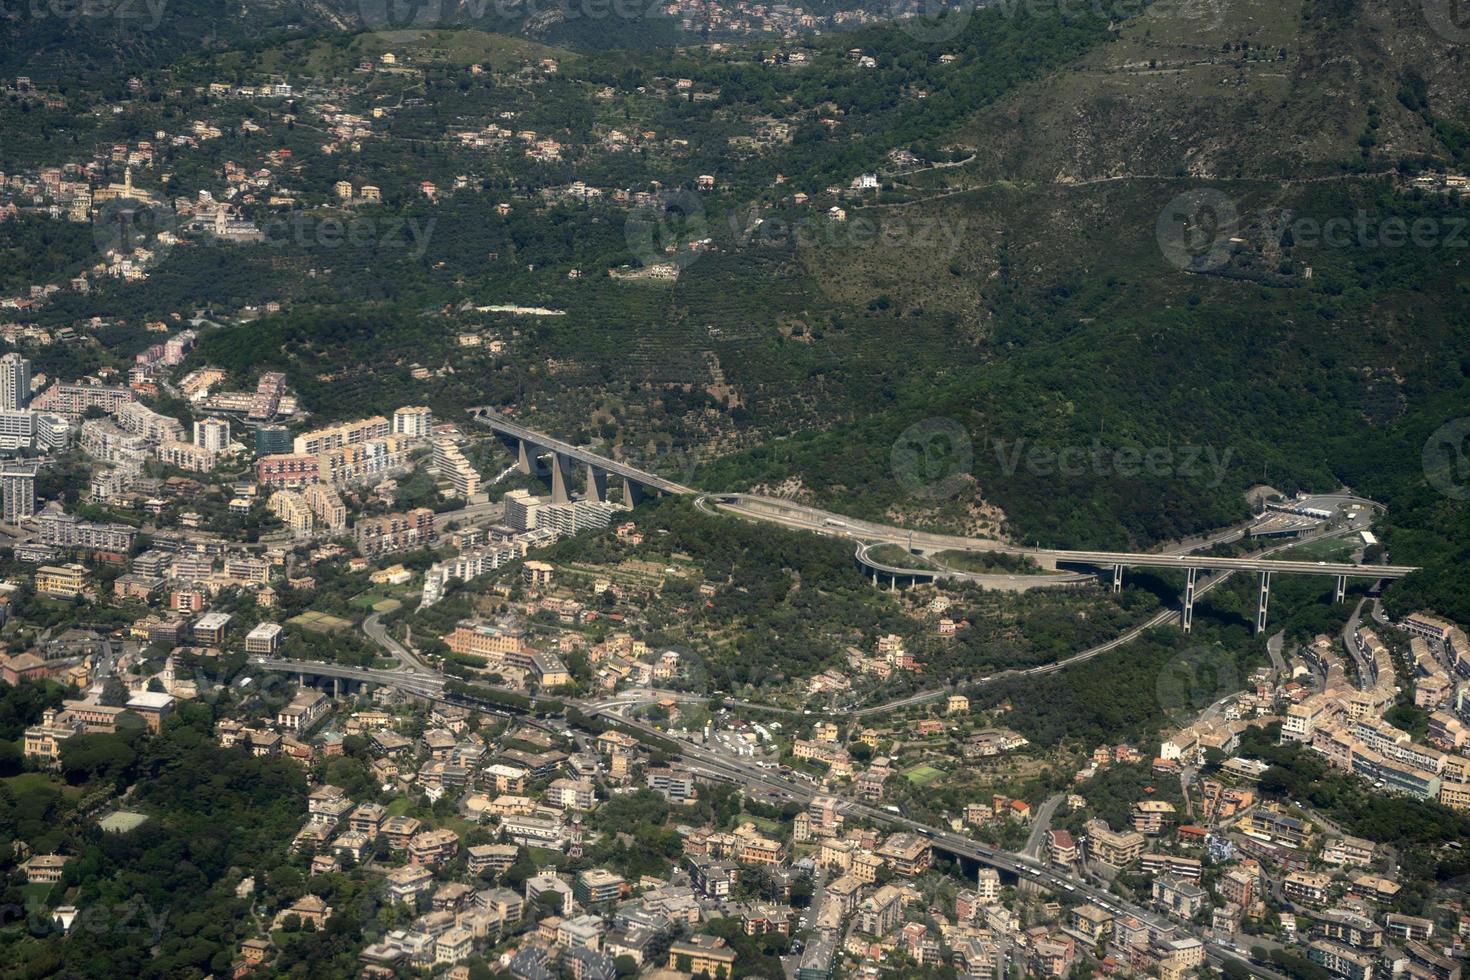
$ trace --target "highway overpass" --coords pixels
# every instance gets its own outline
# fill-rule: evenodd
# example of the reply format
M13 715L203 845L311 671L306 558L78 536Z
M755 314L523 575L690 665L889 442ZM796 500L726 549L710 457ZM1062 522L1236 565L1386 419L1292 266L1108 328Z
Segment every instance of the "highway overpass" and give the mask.
M250 665L262 670L296 674L304 684L306 677L316 677L361 684L370 684L393 688L426 697L440 699L444 697L446 678L441 674L396 670L381 670L321 662L254 656L249 659Z
M872 560L867 546L876 543L895 543L916 554L953 550L1025 556L1047 571L1061 571L1065 565L1111 570L1114 592L1121 589L1124 568L1178 569L1186 574L1181 621L1184 632L1191 631L1198 572L1253 572L1259 575L1256 632L1265 631L1272 575L1299 574L1335 577L1337 601L1344 600L1348 578L1397 579L1419 570L1415 567L1298 561L1263 557L1228 558L1199 554L1198 549L1240 537L1239 527L1170 551L1141 553L1029 548L996 540L916 531L846 517L786 500L739 493L700 494L696 504L706 511L711 500L719 510L858 541L856 561L877 582L880 575L887 575L891 585L941 578L965 578L1000 587L1068 585L1079 581L1073 576L1015 576L940 570L931 574L922 569L903 568ZM549 456L553 502L569 501L572 467L585 466L587 498L605 500L608 475L623 479L625 503L635 504L643 491L683 495L697 493L691 488L550 437L483 407L474 411L475 419L515 446L521 472L534 473L540 456Z
M894 565L873 557L872 550L890 542L860 542L855 552L855 560L860 570L878 586L886 579L890 588L945 580L971 582L988 588L1006 591L1025 591L1041 588L1077 588L1096 581L1093 574L1046 574L971 572L938 565L938 560L931 557L927 559L935 567L923 567Z
M475 421L488 427L514 449L520 471L530 476L537 472L539 459L547 456L550 472L553 503L570 501L574 467L581 466L585 471L585 495L590 500L606 500L608 476L622 479L624 502L634 506L644 493L691 494L693 489L673 481L547 436L488 409L477 409L473 416Z

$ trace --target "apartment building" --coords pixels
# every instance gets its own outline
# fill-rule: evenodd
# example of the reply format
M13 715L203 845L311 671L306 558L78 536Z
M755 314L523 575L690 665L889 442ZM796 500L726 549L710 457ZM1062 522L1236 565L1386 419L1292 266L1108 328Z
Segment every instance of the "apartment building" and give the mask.
M415 865L434 866L454 858L458 851L459 839L452 829L442 828L419 833L410 839L407 847L409 862Z
M370 557L409 549L428 544L435 536L435 513L427 508L417 508L408 512L359 519L354 528L354 535L363 554Z
M1085 824L1089 857L1116 868L1124 868L1140 857L1145 845L1145 837L1135 830L1115 832L1105 822L1094 819Z
M318 479L335 486L343 486L380 481L403 471L409 466L412 441L404 437L389 436L323 450L316 455Z
M899 874L907 876L917 875L928 869L932 863L932 847L927 839L915 833L901 832L891 836L877 849L876 854Z
M433 463L440 476L446 480L457 496L468 498L479 492L481 488L481 480L478 472L452 440L446 439L436 439L433 443Z
M667 969L697 976L702 974L711 977L731 977L737 956L736 952L728 947L723 938L705 935L696 935L687 940L676 941L669 947Z
M589 780L560 778L553 781L547 788L545 798L547 805L564 810L590 810L596 801L594 784Z
M31 401L31 407L39 411L53 412L70 416L81 416L90 408L98 408L109 414L115 413L125 405L136 401L137 394L129 388L96 385L59 383L48 388Z
M155 444L166 442L182 442L185 438L185 427L177 419L157 413L135 400L120 404L115 413L116 424L123 430L131 434L139 436Z
M277 488L299 488L318 480L318 459L316 455L290 453L264 456L257 460L255 468L257 481L262 487Z
M596 868L578 872L573 883L573 895L577 902L584 907L591 907L614 902L621 898L628 890L628 884L623 878L605 869Z
M56 510L47 509L36 518L38 539L44 544L59 548L93 551L130 552L137 535L137 529L128 525L86 521L76 516Z
M68 563L60 566L45 565L36 570L34 583L35 591L39 594L54 598L73 599L85 590L87 569L80 564Z
M646 775L648 787L661 793L672 802L683 803L696 799L698 792L695 778L691 773L665 768L650 768Z
M426 406L406 406L394 410L390 433L417 439L427 439L432 435L433 425L432 411Z
M36 513L35 487L38 469L37 463L7 462L0 469L0 494L3 498L3 518L5 523L14 525Z
M284 631L281 625L269 622L262 622L253 627L245 638L245 649L248 654L255 655L272 656L279 651Z
M496 625L465 620L460 622L452 632L443 639L452 652L484 657L497 664L506 654L520 654L524 648L524 631L518 627Z
M292 490L278 490L269 497L267 506L270 512L280 520L290 531L299 536L310 534L314 525L313 514L303 493Z
M276 724L287 731L298 733L310 730L330 709L331 703L322 693L312 690L302 690L294 697L291 702L279 709L276 716Z
M173 440L167 440L160 443L155 452L160 462L190 472L207 472L215 467L218 455L215 451L193 443Z
M901 890L891 885L885 885L858 904L856 924L859 930L872 936L881 937L886 935L902 923L904 904Z
M334 487L320 483L308 485L301 493L305 503L317 520L326 530L335 532L345 529L347 522L347 509Z
M293 451L297 455L304 454L315 455L343 447L383 438L390 435L390 423L380 415L369 418L351 421L302 433L294 438Z
M195 445L214 453L219 453L228 450L231 444L231 427L227 420L212 417L193 422L193 441Z

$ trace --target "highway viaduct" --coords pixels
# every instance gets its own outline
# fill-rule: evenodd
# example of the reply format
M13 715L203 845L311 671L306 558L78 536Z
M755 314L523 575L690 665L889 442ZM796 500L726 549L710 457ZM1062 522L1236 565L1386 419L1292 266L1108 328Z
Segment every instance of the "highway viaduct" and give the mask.
M671 494L692 494L694 489L659 476L555 439L521 425L498 413L482 409L474 413L475 420L489 428L514 450L520 472L531 476L538 472L540 457L547 457L550 473L553 504L571 501L574 467L585 467L585 499L602 501L607 499L607 483L609 475L621 479L623 488L623 501L635 506L646 493Z
M1074 575L1010 576L943 570L905 569L872 560L868 547L874 543L900 544L917 553L951 550L987 551L1028 557L1043 569L1059 572L1069 565L1111 571L1113 591L1121 591L1124 568L1176 569L1186 573L1180 626L1190 633L1200 573L1245 571L1259 576L1255 630L1260 635L1266 627L1272 576L1283 574L1330 576L1335 579L1337 601L1344 600L1348 578L1377 580L1401 578L1419 569L1410 566L1295 561L1265 557L1226 558L1192 553L1147 553L1027 548L1000 541L914 531L853 519L788 501L739 493L699 494L701 504L708 498L719 510L858 541L856 562L876 583L880 574L889 576L891 586L956 577L1004 588L1007 580L1031 579L1030 587L1075 585L1086 578ZM573 467L585 466L587 499L605 500L608 476L622 479L625 503L636 504L645 492L684 495L698 494L695 489L552 438L488 409L477 409L472 416L514 447L522 473L534 473L539 456L549 456L553 503L570 501ZM1208 544L1240 536L1231 532L1201 543Z

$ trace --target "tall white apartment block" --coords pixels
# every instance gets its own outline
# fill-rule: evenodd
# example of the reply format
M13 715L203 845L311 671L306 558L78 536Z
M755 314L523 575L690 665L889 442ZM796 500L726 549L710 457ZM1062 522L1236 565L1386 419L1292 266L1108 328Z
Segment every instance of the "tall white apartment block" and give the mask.
M25 408L30 401L31 371L31 362L18 353L12 352L0 357L0 410L16 410Z
M231 440L230 422L215 417L193 422L193 441L195 445L214 452L222 452L229 448Z
M3 499L3 522L13 525L35 514L35 484L38 467L36 463L10 462L0 467L0 495Z
M418 438L428 438L432 435L433 419L431 408L420 406L406 406L394 410L392 422L392 434Z

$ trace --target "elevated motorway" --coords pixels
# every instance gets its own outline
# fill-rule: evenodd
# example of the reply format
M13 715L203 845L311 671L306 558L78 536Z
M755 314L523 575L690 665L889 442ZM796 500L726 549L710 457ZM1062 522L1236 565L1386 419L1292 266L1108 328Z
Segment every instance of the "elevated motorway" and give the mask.
M370 684L392 688L431 698L442 698L445 692L446 679L442 674L401 670L381 670L321 662L254 656L249 659L250 665L262 670L295 674L303 678L310 676L362 684Z
M625 503L633 504L646 492L683 495L695 493L692 488L540 433L491 410L478 408L473 415L475 421L489 428L514 448L519 469L529 476L537 470L537 462L541 456L549 457L553 502L562 503L571 500L572 468L578 466L585 467L585 492L588 499L605 500L607 477L612 476L622 480Z
M1026 557L1053 574L1070 564L1112 570L1113 591L1121 591L1124 568L1179 569L1186 574L1181 620L1183 631L1190 632L1200 572L1253 572L1260 575L1255 632L1265 631L1271 579L1274 574L1303 574L1335 577L1337 601L1344 600L1348 578L1397 579L1419 570L1412 566L1367 566L1343 563L1293 561L1256 556L1241 558L1217 557L1198 553L1209 546L1241 538L1248 526L1237 526L1196 541L1182 543L1158 552L1119 552L1030 548L992 539L922 532L850 518L786 500L742 493L698 494L695 505L708 512L716 510L857 541L856 562L876 581L887 574L891 584L953 577L1008 589L1073 585L1086 578L1063 575L995 575L948 569L908 569L872 560L869 546L878 543L896 544L917 555L946 551L988 552ZM692 488L550 437L488 409L476 409L472 417L515 446L519 467L527 474L535 472L540 456L549 456L553 502L570 501L571 467L585 466L587 499L605 500L607 476L622 478L625 503L635 503L644 491L685 495L696 494ZM1360 503L1371 508L1372 502L1344 493L1328 498L1337 503Z
M1124 568L1176 569L1185 572L1186 582L1180 621L1185 633L1192 629L1193 605L1200 592L1199 573L1247 571L1260 575L1256 622L1257 634L1265 630L1271 579L1273 574L1303 574L1335 578L1337 601L1344 600L1348 578L1377 580L1401 578L1418 570L1415 566L1373 565L1285 560L1266 556L1291 544L1275 547L1255 556L1231 558L1197 553L1202 549L1242 538L1250 525L1238 526L1158 552L1117 552L1030 548L987 539L915 531L853 519L788 501L745 494L702 494L697 504L707 511L713 508L756 520L764 520L831 536L846 537L858 541L855 561L876 583L885 575L892 584L963 578L998 587L1027 588L1073 585L1077 577L1026 575L1006 576L900 567L874 560L869 551L874 544L894 544L920 556L940 551L976 551L1028 557L1042 568L1058 571L1071 564L1111 570L1114 591L1121 591ZM1341 501L1372 503L1343 494Z
M886 578L891 588L896 589L900 583L913 584L945 580L970 582L992 589L1007 591L1025 591L1042 588L1054 588L1079 587L1095 581L1095 575L1076 573L1039 574L974 572L951 568L934 558L926 559L936 567L926 568L895 565L873 558L872 549L890 544L889 542L859 542L855 552L855 561L864 574L871 577L875 585L879 585L881 579Z

